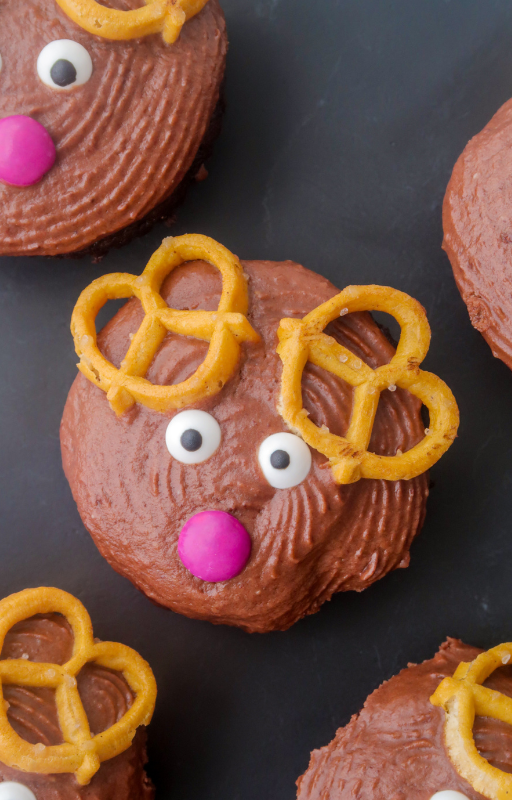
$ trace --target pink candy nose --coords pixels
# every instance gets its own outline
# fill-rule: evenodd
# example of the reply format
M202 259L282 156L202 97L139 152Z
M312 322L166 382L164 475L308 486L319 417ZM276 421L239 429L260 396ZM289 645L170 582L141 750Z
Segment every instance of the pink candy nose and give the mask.
M216 510L208 510L196 514L187 521L181 531L178 542L178 552L183 565L195 576L207 582L219 582L229 580L239 574L245 566L249 558L251 550L251 539L245 527L233 516L225 512Z
M22 187L31 185L39 181L51 168L55 162L56 152L52 139L44 126L30 117L22 115L16 115L0 119L0 181L12 185Z

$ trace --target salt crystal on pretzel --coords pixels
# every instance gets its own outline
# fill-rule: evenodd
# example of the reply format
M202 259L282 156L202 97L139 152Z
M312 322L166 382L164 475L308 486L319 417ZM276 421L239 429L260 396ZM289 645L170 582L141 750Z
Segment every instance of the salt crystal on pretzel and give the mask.
M445 740L450 758L458 773L477 791L490 800L509 800L512 795L512 775L492 766L478 751L473 734L475 716L485 716L512 725L512 699L496 691L482 685L496 669L508 663L512 655L512 643L504 643L481 654L471 663L461 662L453 676L445 678L440 684L430 699L433 705L443 708L445 712Z
M23 771L43 774L74 773L79 784L87 784L103 762L129 749L138 726L150 724L156 697L156 683L150 667L140 655L130 648L118 643L94 641L91 620L84 606L70 594L54 588L41 587L27 590L11 595L0 602L0 652L6 635L14 625L37 614L60 613L66 618L72 629L74 640L71 658L63 665L29 661L24 659L0 660L0 761L9 766ZM11 727L7 714L8 705L3 700L2 686L9 684L30 687L46 687L54 689L58 719L64 743L48 746L30 743L20 737ZM95 736L91 734L88 720L79 694L76 677L82 668L89 662L120 672L136 696L129 710L111 727Z
M127 40L161 32L166 43L171 44L177 40L186 21L196 15L206 4L209 0L146 0L146 5L129 11L109 8L93 0L56 0L66 15L82 28L95 35L112 40Z
M383 478L389 480L411 479L428 470L451 445L457 433L459 417L456 401L447 385L436 376L419 368L429 349L430 330L424 309L418 302L406 294L388 287L371 285L348 287L301 319L283 318L278 329L279 345L277 351L283 364L279 412L289 428L311 446L329 459L334 479L339 484L351 483L363 478ZM409 451L394 456L383 456L369 452L368 448L381 391L398 387L406 389L421 400L430 412L429 434ZM401 325L401 335L395 354L389 363L373 370L323 331L330 322L347 313L372 310L385 312L393 316ZM303 371L308 361L332 373L354 387L354 400L349 428L343 438L318 427L304 414L301 383Z
M79 368L86 377L106 392L113 410L119 415L138 402L161 413L183 407L218 393L234 372L238 363L241 342L258 342L260 338L247 320L248 301L247 284L239 260L224 247L208 237L200 235L185 235L176 238L168 237L153 255L141 276L119 273L106 275L94 281L80 295L72 315L71 328L77 354L80 358ZM177 310L169 308L159 293L164 280L178 265L195 260L205 260L217 268L222 276L222 292L216 312L196 310ZM138 298L145 312L144 320L132 339L127 353L119 370L104 357L97 346L95 319L102 306L110 299L126 298L133 296ZM180 383L169 386L152 385L144 376L168 331L209 341L209 348L205 359L192 376Z

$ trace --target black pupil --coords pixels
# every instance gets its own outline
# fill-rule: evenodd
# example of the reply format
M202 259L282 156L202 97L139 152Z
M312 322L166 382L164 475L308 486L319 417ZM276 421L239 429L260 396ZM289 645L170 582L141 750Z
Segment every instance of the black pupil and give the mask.
M286 451L282 450L276 450L271 454L270 458L270 462L273 468L278 469L285 469L289 466L290 462L290 456Z
M202 445L203 440L200 432L194 429L188 429L182 433L180 440L182 447L189 452L194 452L198 450Z
M75 66L69 61L65 59L58 59L53 65L50 71L51 78L56 85L63 87L70 85L76 81L77 73Z

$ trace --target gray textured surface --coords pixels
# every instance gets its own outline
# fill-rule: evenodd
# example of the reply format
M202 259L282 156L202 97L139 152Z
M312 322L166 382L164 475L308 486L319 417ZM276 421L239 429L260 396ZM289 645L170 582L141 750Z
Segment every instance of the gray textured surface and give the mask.
M434 336L426 366L446 379L459 401L462 418L459 440L432 473L434 483L424 531L412 551L412 567L389 576L362 596L339 595L319 613L283 634L256 636L185 619L157 608L113 572L96 551L77 514L60 466L58 427L66 394L76 370L68 323L79 290L97 275L116 270L139 271L168 230L162 227L126 249L111 253L102 263L0 259L0 594L51 583L77 594L89 608L99 637L119 639L137 648L152 664L160 686L157 710L150 732L151 771L161 799L214 800L294 799L294 780L306 768L310 749L325 744L380 682L410 662L428 658L448 633L482 646L511 639L512 376L471 326L441 247L441 201L453 164L467 141L512 94L512 8L507 0L224 0L231 42L227 76L228 107L224 131L209 166L210 178L191 192L173 231L211 234L243 258L296 259L342 286L356 282L385 282L416 296L427 308Z

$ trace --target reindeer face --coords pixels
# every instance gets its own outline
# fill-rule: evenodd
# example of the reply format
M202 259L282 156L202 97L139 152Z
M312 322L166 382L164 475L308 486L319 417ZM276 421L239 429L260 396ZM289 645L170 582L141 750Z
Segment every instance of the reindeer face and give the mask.
M91 34L73 22L54 1L22 0L18 3L0 1L0 203L3 209L0 224L0 254L34 253L55 254L76 251L139 220L171 194L186 174L203 138L216 103L224 67L226 40L224 21L217 0L210 0L199 14L186 22L176 43L167 44L159 32L128 41L113 41ZM119 0L117 8L138 9L140 0Z
M277 410L282 365L276 352L278 322L284 317L301 317L337 293L331 283L291 262L243 262L249 281L249 321L262 340L244 345L237 371L217 395L176 412L160 413L138 404L118 417L111 410L103 392L80 375L71 389L62 421L61 434L64 468L84 522L106 560L157 602L189 616L238 625L250 631L284 629L342 589L361 590L395 567L407 565L409 546L422 521L427 493L426 476L403 482L364 480L343 487L336 484L326 459L288 430ZM407 391L383 392L370 449L388 455L410 448L424 436L419 404ZM315 423L341 435L347 430L352 404L352 387L325 371L308 364L303 377L303 402ZM162 295L172 308L216 310L222 285L217 271L207 263L198 262L180 267L167 279ZM203 361L209 344L193 338L168 334L146 374L153 384L169 385L184 381ZM394 350L368 314L356 312L333 324L328 332L373 367L389 361ZM104 355L118 367L144 316L138 300L129 301L102 332L99 342ZM205 524L218 527L217 549L205 563L192 545Z

